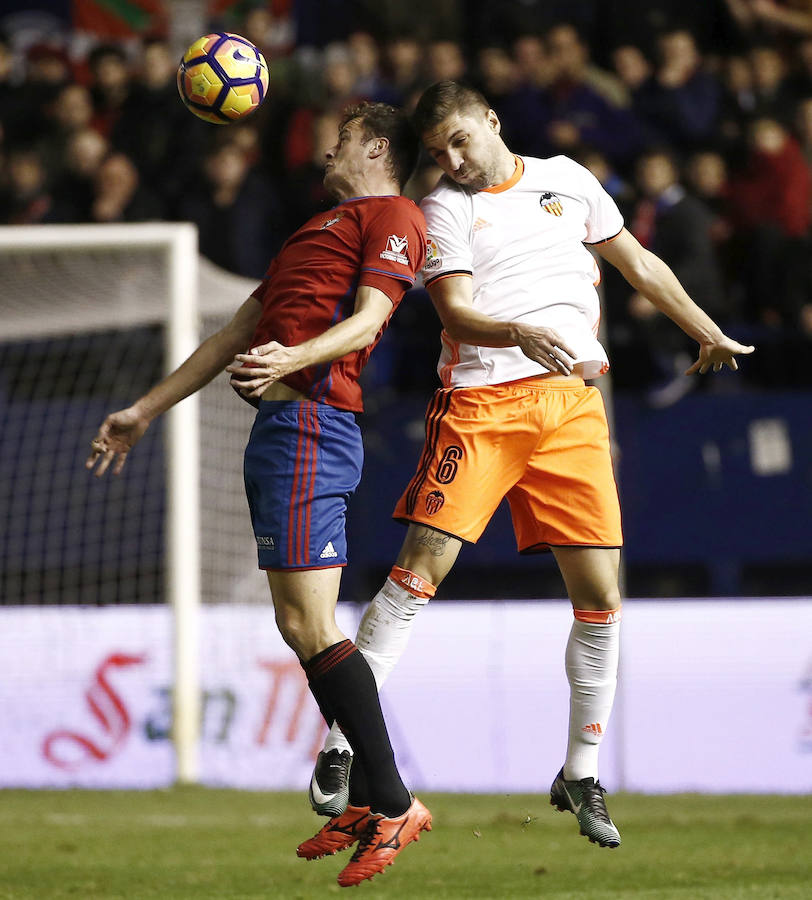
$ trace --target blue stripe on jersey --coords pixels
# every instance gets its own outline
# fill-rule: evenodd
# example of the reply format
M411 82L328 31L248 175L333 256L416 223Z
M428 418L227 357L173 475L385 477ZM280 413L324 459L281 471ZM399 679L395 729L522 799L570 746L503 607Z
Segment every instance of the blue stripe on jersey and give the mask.
M402 274L367 266L368 267L363 267L361 271L366 271L385 275L396 279L405 281L410 284L414 284L416 279L405 272Z
M334 360L317 367L316 372L324 369L324 375L315 375L311 396L313 400L319 401L328 394L332 385L332 376L331 378L332 367ZM345 318L342 314L344 310L344 302L348 300L355 295L357 288L357 281L354 281L346 293L337 303L332 318L328 327L332 327Z

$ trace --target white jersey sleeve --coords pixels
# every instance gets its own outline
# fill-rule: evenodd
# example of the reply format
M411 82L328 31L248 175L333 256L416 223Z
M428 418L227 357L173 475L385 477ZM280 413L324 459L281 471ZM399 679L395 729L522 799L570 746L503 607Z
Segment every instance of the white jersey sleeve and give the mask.
M429 284L439 276L452 274L471 275L473 271L473 250L470 239L472 223L472 206L469 196L458 188L444 176L432 192L422 201L421 206L427 225L427 254L423 272L424 283Z
M615 202L592 173L584 167L578 166L584 185L584 193L589 209L589 215L586 221L587 235L584 242L592 245L602 243L617 237L624 225L622 216ZM569 160L574 165L579 165Z

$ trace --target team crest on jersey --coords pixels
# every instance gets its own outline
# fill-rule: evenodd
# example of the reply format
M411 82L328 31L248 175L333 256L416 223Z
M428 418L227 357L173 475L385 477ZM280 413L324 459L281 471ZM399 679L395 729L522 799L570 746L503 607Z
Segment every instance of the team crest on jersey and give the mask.
M428 516L433 516L440 510L444 503L445 498L443 492L439 490L433 490L427 494L425 501L426 512Z
M431 237L427 238L426 259L424 266L424 270L430 270L438 267L442 265L442 259L437 242Z
M342 211L340 211L331 218L326 221L320 226L320 230L326 229L339 222L343 218L345 213Z
M561 216L563 213L563 206L559 198L553 192L543 192L539 200L542 209L551 214L557 216Z
M387 248L380 253L380 258L406 265L410 264L407 256L408 244L407 236L400 237L395 235L390 235L387 244Z

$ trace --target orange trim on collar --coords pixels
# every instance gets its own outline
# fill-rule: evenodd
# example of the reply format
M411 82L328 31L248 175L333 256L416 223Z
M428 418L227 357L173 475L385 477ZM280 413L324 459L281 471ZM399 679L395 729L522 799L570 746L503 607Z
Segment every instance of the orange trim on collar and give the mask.
M513 155L516 162L516 167L510 178L506 181L500 184L487 188L483 188L483 191L491 193L499 193L508 190L516 184L522 176L524 171L524 162L520 157Z

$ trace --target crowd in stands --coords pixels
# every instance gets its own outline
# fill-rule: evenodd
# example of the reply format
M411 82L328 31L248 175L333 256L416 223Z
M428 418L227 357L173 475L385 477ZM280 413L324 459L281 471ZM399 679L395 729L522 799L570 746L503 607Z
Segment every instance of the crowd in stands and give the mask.
M480 88L499 114L507 144L517 152L544 157L564 153L587 165L617 202L633 235L668 262L694 299L741 341L758 345L742 382L769 387L812 383L808 359L812 344L812 177L812 15L808 4L761 0L730 0L693 4L630 0L601 6L617 10L597 20L594 3L492 2L466 20L458 3L438 1L427 21L423 4L379 4L395 17L408 8L422 27L389 21L389 30L340 15L342 4L299 5L299 21L276 18L269 3L253 7L238 21L209 23L242 33L263 49L271 68L271 92L259 111L243 123L221 127L199 121L184 108L177 94L175 74L179 53L165 36L146 36L134 45L100 42L78 60L67 44L39 41L20 51L11 33L0 38L0 224L133 222L158 219L194 221L199 227L201 252L227 270L258 279L283 240L312 214L331 205L321 184L324 150L333 143L341 108L364 97L411 107L425 86L443 78L463 79ZM670 403L692 348L646 299L609 271L603 285L611 357L619 387L648 387L653 403ZM412 362L419 357L428 377L415 383L410 365L393 364L391 377L404 389L429 387L436 343L425 338L429 306L423 297L393 325ZM417 201L433 186L440 172L426 158L407 189Z

